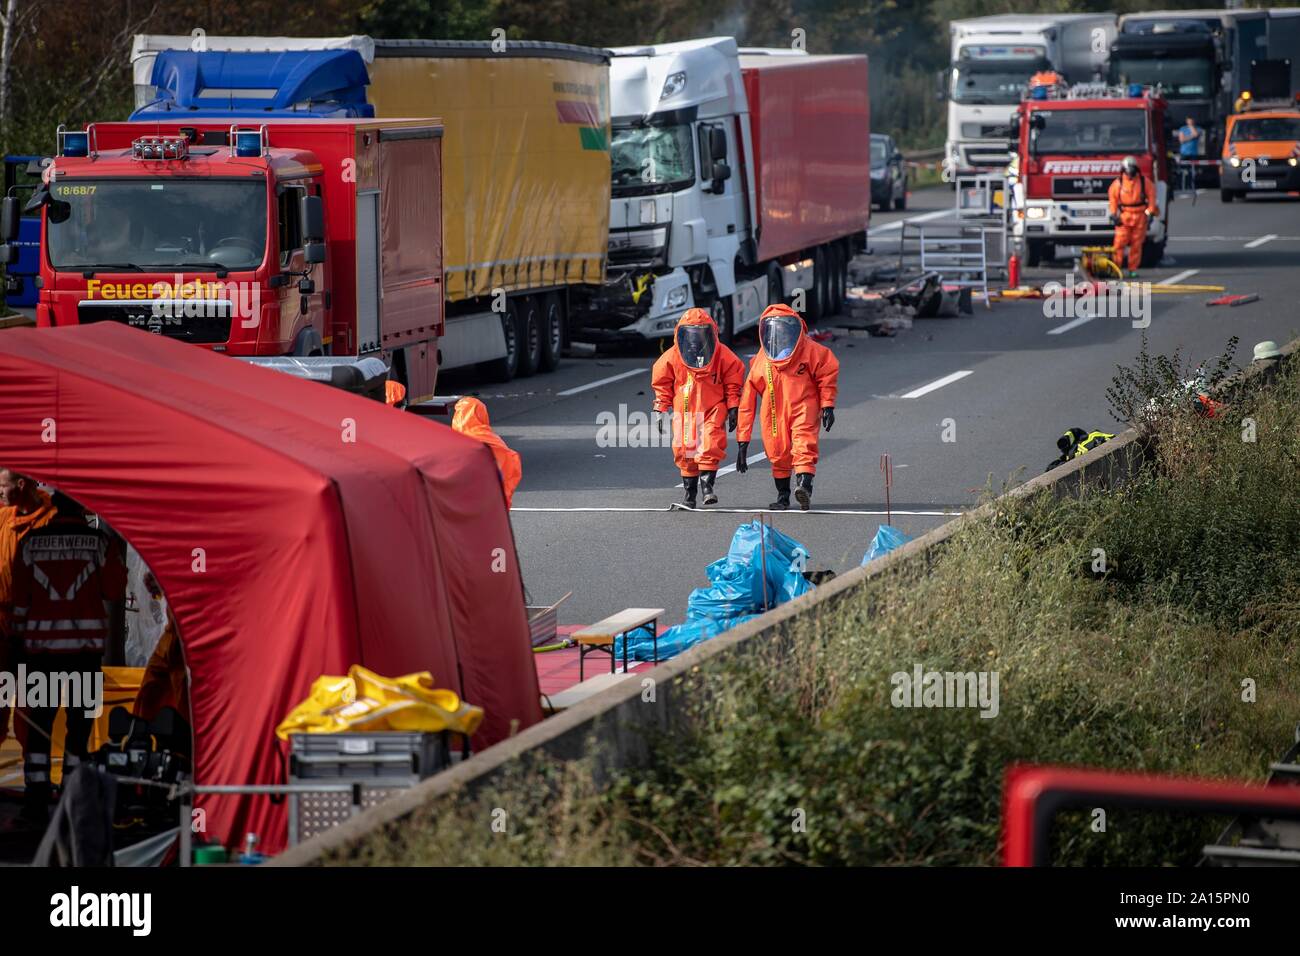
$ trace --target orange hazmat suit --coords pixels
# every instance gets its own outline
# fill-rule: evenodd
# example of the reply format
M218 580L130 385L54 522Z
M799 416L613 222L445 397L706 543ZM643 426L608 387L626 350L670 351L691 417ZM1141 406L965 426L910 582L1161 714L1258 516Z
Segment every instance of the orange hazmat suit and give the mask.
M774 304L765 310L760 321L760 350L751 362L741 401L737 442L749 442L753 431L755 401L759 406L759 426L765 451L774 479L789 478L792 472L815 474L818 457L818 442L822 409L833 409L837 398L839 363L834 354L826 347L808 338L805 324L797 312L784 304ZM778 316L790 316L797 320L797 337L793 345L765 342L766 319ZM774 358L767 353L770 346L783 358Z
M521 479L522 473L520 456L506 445L502 439L491 429L488 412L483 402L476 398L467 396L460 399L456 404L451 427L456 431L482 442L490 448L496 461L501 476L507 507L511 507L513 494Z
M1128 249L1128 269L1135 272L1139 267L1148 225L1148 212L1153 216L1158 214L1157 194L1154 182L1139 170L1136 176L1120 175L1110 186L1108 195L1110 215L1119 215L1120 221L1115 231L1114 252L1116 264L1122 268L1124 251Z
M704 309L692 308L683 314L676 327L673 346L661 355L652 368L652 386L654 393L654 411L673 411L672 449L680 474L685 477L716 471L726 452L727 410L737 408L740 402L745 374L744 362L719 340L715 320Z

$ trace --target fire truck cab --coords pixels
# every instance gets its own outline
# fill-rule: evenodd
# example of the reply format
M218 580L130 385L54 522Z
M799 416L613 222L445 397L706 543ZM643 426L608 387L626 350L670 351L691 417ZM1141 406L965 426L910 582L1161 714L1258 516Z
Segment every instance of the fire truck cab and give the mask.
M1123 157L1134 155L1142 172L1155 182L1159 212L1150 225L1142 257L1144 268L1160 262L1168 236L1169 205L1172 200L1169 162L1165 147L1165 102L1156 90L1139 86L1117 87L1091 83L1072 86L1040 86L1029 89L1017 112L1018 148L1007 171L1012 203L1010 217L1013 247L1029 267L1054 258L1060 248L1113 244L1115 229L1109 219L1108 190L1120 172Z

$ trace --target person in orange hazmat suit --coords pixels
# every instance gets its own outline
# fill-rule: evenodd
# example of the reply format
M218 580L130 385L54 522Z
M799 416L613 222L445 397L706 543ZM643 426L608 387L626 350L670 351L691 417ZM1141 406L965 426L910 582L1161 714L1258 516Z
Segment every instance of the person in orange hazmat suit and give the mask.
M1135 156L1126 156L1122 162L1121 174L1110 186L1108 196L1111 222L1116 226L1114 242L1114 257L1117 265L1122 269L1124 248L1128 250L1129 277L1136 277L1150 220L1158 214L1157 194L1154 182L1140 171Z
M520 456L506 445L502 439L492 430L486 406L477 398L467 396L458 400L455 407L451 426L454 430L484 443L491 449L500 472L507 505L510 509L513 494L521 479L522 473Z
M700 491L707 506L718 502L714 484L718 467L726 452L726 432L735 430L745 374L744 362L729 348L720 342L716 323L709 313L699 308L691 308L684 313L676 326L673 345L660 356L652 369L652 385L655 395L653 408L656 416L671 411L673 418L672 450L683 482L685 506L694 508Z
M737 472L747 472L747 452L754 425L754 404L760 404L759 424L765 452L770 462L778 496L769 507L780 511L789 507L792 469L796 479L795 495L803 511L809 509L818 457L819 430L833 428L840 363L829 349L809 338L802 316L784 304L773 304L764 311L759 322L760 351L751 362L743 393L739 412Z

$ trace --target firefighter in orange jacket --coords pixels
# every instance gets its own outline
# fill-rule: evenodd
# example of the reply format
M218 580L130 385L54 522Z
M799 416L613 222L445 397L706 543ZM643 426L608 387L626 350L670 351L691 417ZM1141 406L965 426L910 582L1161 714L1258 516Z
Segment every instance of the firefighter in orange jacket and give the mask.
M1150 220L1158 214L1157 194L1154 182L1140 171L1135 157L1127 156L1123 159L1121 174L1110 186L1108 196L1111 222L1115 225L1114 254L1117 266L1123 269L1123 250L1128 247L1129 277L1136 277Z
M509 448L503 440L491 429L489 416L485 405L481 400L469 396L459 399L456 404L451 427L456 431L480 441L488 446L494 457L501 477L507 508L512 507L512 497L522 477L521 459L518 453Z
M747 450L754 423L754 402L761 403L759 423L766 455L770 461L778 497L769 507L781 511L789 507L792 469L796 479L795 496L802 510L809 509L818 457L819 430L833 428L834 408L837 396L839 364L832 351L807 337L805 324L797 312L783 304L773 304L764 311L759 322L760 352L752 359L742 398L739 418L737 472L747 472Z
M730 348L720 342L715 321L705 309L691 308L684 313L676 326L673 345L662 354L652 369L655 413L673 412L673 454L683 482L685 506L694 508L700 491L707 506L718 502L714 484L717 470L726 453L726 432L735 430L745 373L744 364Z
M57 673L79 673L84 699L64 702L67 715L63 769L65 777L85 758L93 719L87 712L96 704L84 693L91 676L100 670L110 630L110 603L125 600L126 571L110 535L86 524L84 509L61 492L52 496L56 514L47 525L28 534L21 545L13 576L13 616L28 673L45 673L48 681ZM24 746L24 817L39 824L45 818L51 793L50 770L51 737L59 707L44 706L28 708L32 725Z

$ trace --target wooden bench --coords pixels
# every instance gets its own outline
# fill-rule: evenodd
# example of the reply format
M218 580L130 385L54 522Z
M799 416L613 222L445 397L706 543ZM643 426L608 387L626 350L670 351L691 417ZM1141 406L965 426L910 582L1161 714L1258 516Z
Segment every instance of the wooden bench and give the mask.
M629 632L639 627L648 625L654 644L653 659L657 665L657 618L665 612L663 608L628 608L569 635L580 648L580 682L584 677L585 655L598 651L610 654L610 673L615 673L616 654L614 648L614 642L617 635ZM623 645L623 670L626 674L628 668L627 643L626 638Z
M601 674L574 685L560 692L542 697L543 710L553 714L564 711L609 688L623 681L638 676L629 673Z

